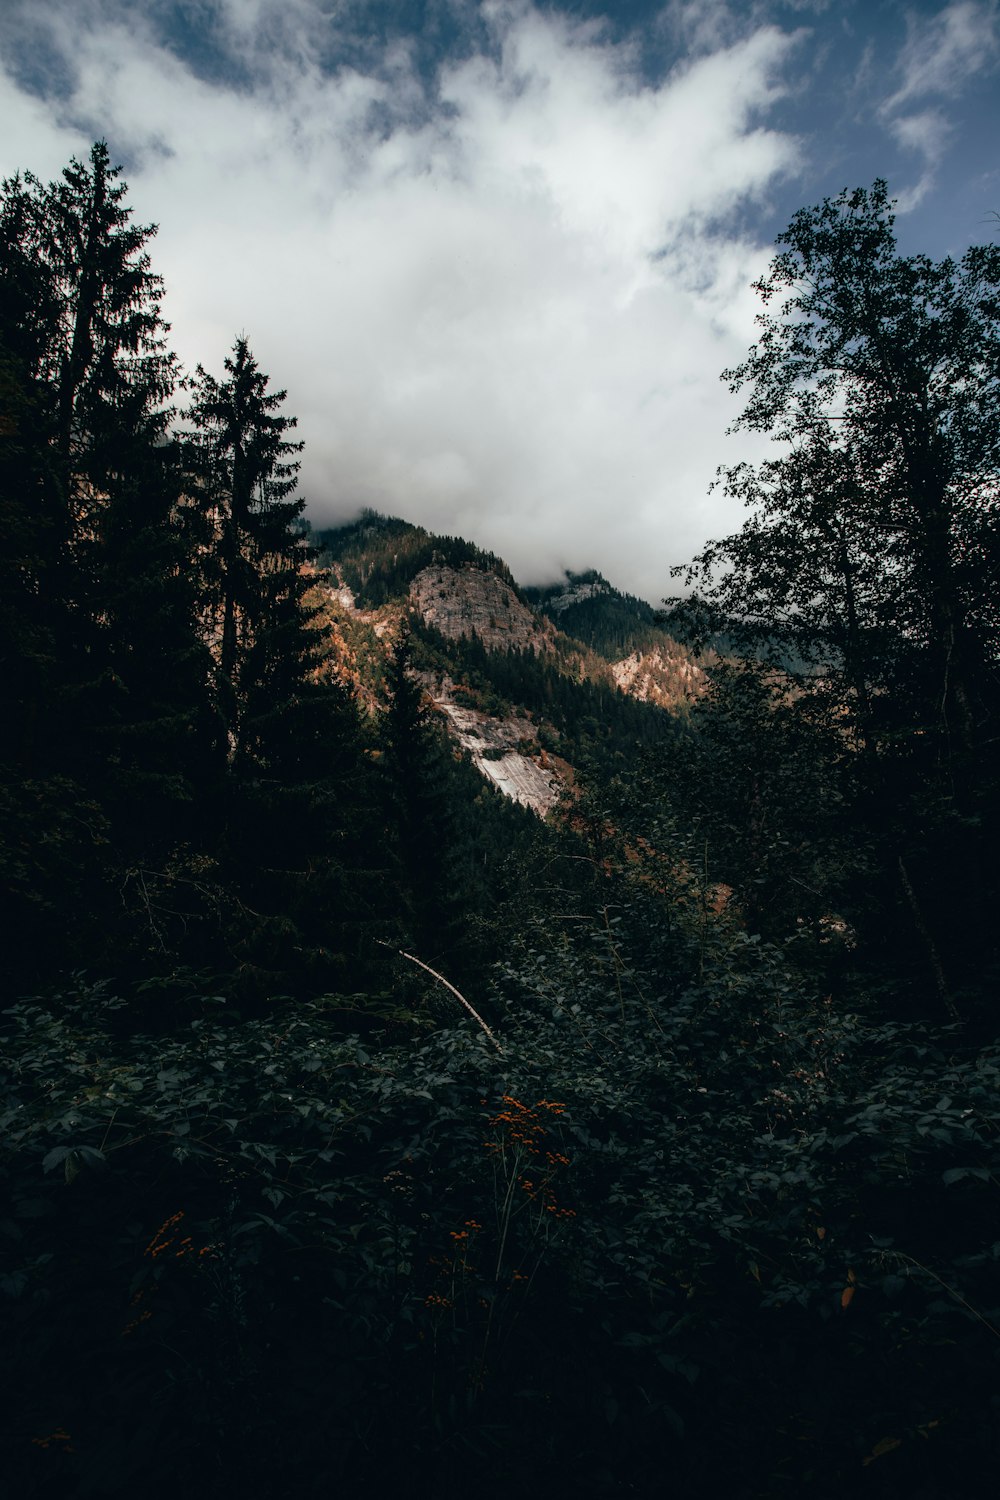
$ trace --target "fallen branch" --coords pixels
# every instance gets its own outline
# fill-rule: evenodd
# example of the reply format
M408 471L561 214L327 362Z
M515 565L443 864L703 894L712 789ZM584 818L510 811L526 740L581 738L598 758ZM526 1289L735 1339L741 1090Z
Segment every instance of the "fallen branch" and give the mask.
M402 950L397 950L400 956L415 964L427 972L454 995L475 1020L502 1056L504 1050L489 1026L465 997L460 993L458 989L439 973L417 957Z

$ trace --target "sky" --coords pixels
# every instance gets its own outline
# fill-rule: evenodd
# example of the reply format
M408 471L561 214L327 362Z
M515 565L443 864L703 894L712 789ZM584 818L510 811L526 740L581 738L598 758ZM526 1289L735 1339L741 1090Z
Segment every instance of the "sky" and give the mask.
M136 220L160 225L151 256L164 280L172 346L188 371L200 363L217 375L237 335L245 334L305 441L300 485L314 527L354 518L365 505L477 543L502 555L525 584L596 566L619 587L655 601L673 589L668 569L741 524L741 512L711 484L718 465L763 455L766 440L725 433L740 407L719 377L752 344L758 302L751 288L796 208L885 176L896 199L900 249L940 257L995 238L1000 196L1000 0L666 0L0 0L0 176L28 169L47 181L101 137L123 167Z

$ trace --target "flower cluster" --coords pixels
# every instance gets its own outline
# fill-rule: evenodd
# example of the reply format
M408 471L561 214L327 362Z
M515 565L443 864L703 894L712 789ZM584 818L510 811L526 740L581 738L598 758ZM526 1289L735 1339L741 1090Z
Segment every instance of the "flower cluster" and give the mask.
M154 1260L166 1253L177 1243L177 1230L184 1215L184 1211L180 1210L165 1220L156 1232L146 1249L145 1255Z
M541 1149L540 1141L548 1132L542 1122L542 1112L557 1118L565 1112L566 1105L557 1101L541 1100L531 1108L509 1094L503 1094L502 1099L503 1109L490 1119L489 1124L493 1128L504 1133L510 1142L521 1147L531 1155L538 1155ZM487 1149L495 1150L501 1149L500 1142L486 1142Z
M450 1238L457 1244L468 1240L482 1230L482 1226L476 1219L470 1219L465 1221L465 1227L461 1230L450 1232Z
M189 1234L180 1238L180 1225L185 1215L182 1209L166 1219L156 1232L146 1249L145 1255L154 1261L169 1252L176 1259L182 1259L192 1254L200 1258L208 1256L213 1258L217 1245L207 1244L199 1248L195 1247L193 1239Z
M575 1211L560 1205L554 1189L554 1180L559 1169L570 1166L570 1158L562 1151L548 1149L543 1145L550 1128L565 1113L566 1105L560 1101L543 1099L530 1107L509 1093L502 1096L503 1108L488 1122L498 1134L498 1139L486 1142L485 1149L503 1155L511 1146L522 1160L526 1156L536 1159L537 1170L530 1175L522 1171L517 1174L518 1188L552 1218L567 1220L575 1217Z
M43 1449L53 1448L66 1453L76 1452L72 1446L70 1435L62 1428L57 1428L52 1433L42 1437L35 1437L30 1440L36 1446Z

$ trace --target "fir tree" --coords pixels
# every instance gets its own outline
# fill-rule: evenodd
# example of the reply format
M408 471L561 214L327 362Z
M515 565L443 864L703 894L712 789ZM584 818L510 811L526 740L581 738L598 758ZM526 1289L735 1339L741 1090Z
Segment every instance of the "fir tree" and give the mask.
M230 763L264 756L269 712L260 706L288 696L313 667L314 644L304 633L303 597L310 583L303 570L311 557L298 523L305 501L295 494L301 444L286 437L297 421L278 412L288 393L271 391L244 337L239 337L225 363L226 377L221 382L198 366L190 415L195 431L190 453L194 470L194 497L208 524L209 540L205 562L209 604L208 627L216 658L217 704Z
M26 175L19 250L35 259L45 295L35 300L28 320L38 327L34 362L41 420L31 433L39 471L51 616L59 678L44 705L45 754L114 803L122 832L160 825L161 835L190 794L189 778L196 773L197 724L206 663L195 632L193 595L186 568L187 544L178 508L179 471L168 435L176 370L160 309L163 280L152 272L146 247L155 227L135 225L105 143L96 143L86 164L75 160L48 188Z
M346 688L324 670L321 638L308 594L317 582L296 486L301 444L286 437L297 421L280 410L287 393L271 390L244 337L238 338L220 380L197 368L188 447L189 493L206 531L202 568L206 584L204 625L214 655L219 748L218 845L225 870L239 892L245 916L236 949L249 993L301 984L343 986L364 948L372 901L369 777L366 771L356 708Z
M18 178L4 182L0 213L0 652L7 703L0 730L0 762L27 776L33 772L40 691L51 678L56 656L52 588L56 527L52 504L54 490L50 442L54 432L53 393L45 377L46 355L56 312L54 288L36 252L35 204L30 187Z
M14 598L5 651L14 704L3 746L19 817L52 814L64 830L71 801L98 808L119 861L132 866L163 862L190 826L193 790L203 766L207 658L197 636L187 536L179 504L179 470L168 434L176 363L165 346L161 279L152 272L146 247L155 228L133 224L124 186L103 142L95 144L86 163L74 159L56 182L46 185L30 174L5 183L0 221L0 376L4 390L3 512L5 560ZM103 908L97 885L82 883L75 900L96 914ZM35 842L43 846L50 832L38 825Z

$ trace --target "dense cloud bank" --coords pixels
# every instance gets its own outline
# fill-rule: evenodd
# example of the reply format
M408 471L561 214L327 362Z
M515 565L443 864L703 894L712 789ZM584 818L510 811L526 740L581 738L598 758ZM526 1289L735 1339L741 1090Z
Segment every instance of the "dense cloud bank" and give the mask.
M666 590L668 567L738 520L708 488L718 462L739 456L724 433L737 408L717 376L753 339L753 282L770 256L759 226L777 195L802 178L807 156L788 108L801 93L818 5L776 5L739 23L726 7L701 3L651 11L640 33L516 0L428 4L419 38L388 25L391 12L310 1L212 0L201 5L90 0L72 7L36 0L12 5L0 22L2 167L51 175L99 134L124 163L137 216L161 223L154 261L166 278L174 344L185 363L217 369L236 332L246 331L262 365L288 391L306 446L303 481L312 520L319 525L372 505L446 532L464 534L505 556L523 582L596 563L620 585L655 599ZM889 92L883 90L881 130L924 163L909 197L918 202L946 146L948 124L935 101L992 65L996 7L958 2L911 24Z

